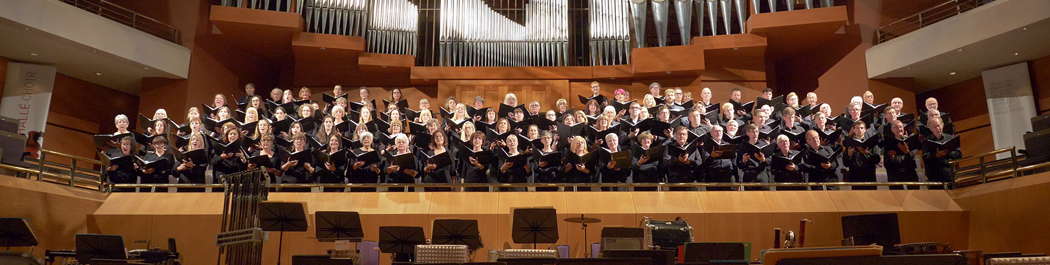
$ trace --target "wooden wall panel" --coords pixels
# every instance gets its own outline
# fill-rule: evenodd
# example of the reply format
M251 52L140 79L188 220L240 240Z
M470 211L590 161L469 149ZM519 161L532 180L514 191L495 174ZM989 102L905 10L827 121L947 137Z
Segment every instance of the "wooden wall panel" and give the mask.
M986 250L984 252L1019 251L1029 253L1050 253L1050 241L1045 240L1045 235L1050 234L1050 226L1046 226L1046 220L1050 219L1050 211L1046 210L1045 203L1050 200L1050 173L1042 173L1034 175L964 188L952 192L954 199L961 207L969 212L969 248Z
M8 176L0 176L0 205L0 212L3 217L20 218L26 218L40 245L32 249L32 254L36 257L43 257L45 250L58 249L75 249L74 234L88 232L88 216L104 202L106 194L69 187ZM29 248L14 248L10 251L29 251Z
M4 57L0 57L0 84L6 84L7 66L9 62L9 60L8 59Z
M1036 60L1030 61L1030 71L1031 81L1034 89L1037 107L1041 112L1050 110L1050 55Z
M869 90L875 94L875 102L880 103L888 103L892 98L897 97L901 98L904 103L903 113L917 113L918 104L925 104L917 101L915 92L916 86L913 78L890 78L888 79L875 79L869 80ZM804 98L804 94L799 96ZM845 104L846 102L841 103Z
M519 104L526 104L532 101L539 101L545 110L553 106L558 98L568 98L569 84L568 80L444 80L440 80L437 87L438 93L437 98L442 100L441 106L449 96L453 96L462 103L469 105L475 96L484 96L486 106L494 107L503 102L504 95L508 93L515 93Z
M587 231L587 241L598 242L602 226L638 226L644 216L667 221L681 216L693 224L696 242L735 241L753 242L753 254L772 245L772 227L798 231L798 221L804 217L813 221L807 232L809 246L838 245L841 237L840 217L854 213L891 211L900 213L904 240L949 242L954 246L965 247L968 227L966 213L948 199L945 191L881 191L859 192L833 191L781 191L777 192L586 192L412 193L274 193L269 196L271 201L306 201L308 214L323 210L357 211L361 213L367 240L375 240L378 226L397 225L421 226L429 235L434 218L478 219L485 248L475 256L475 260L485 260L487 249L527 248L531 245L513 243L511 239L511 209L518 207L555 207L558 211L560 244L570 245L574 256L583 256L584 239L580 225L560 220L584 215L603 219L603 223L591 225ZM95 224L91 232L123 234L127 241L150 239L155 241L174 236L181 242L197 240L213 235L221 209L222 194L159 193L155 194L115 194L90 217ZM331 244L316 242L311 231L285 234L285 253L321 254ZM214 259L215 247L210 244L184 244L181 248L189 265L208 262ZM271 233L266 249L266 263L272 263L275 252L276 234ZM541 249L555 244L539 244Z

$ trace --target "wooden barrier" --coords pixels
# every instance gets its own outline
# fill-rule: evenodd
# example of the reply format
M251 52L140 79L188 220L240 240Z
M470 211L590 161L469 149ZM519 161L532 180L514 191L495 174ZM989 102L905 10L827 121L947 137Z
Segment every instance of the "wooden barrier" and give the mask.
M771 228L778 227L788 230L798 230L798 219L809 218L814 222L807 230L807 246L830 246L839 244L841 235L839 220L842 216L860 213L889 212L900 213L902 240L906 242L932 241L947 242L958 248L967 248L968 214L956 205L945 191L880 191L683 192L507 192L481 193L459 192L359 193L270 193L270 201L301 201L307 203L308 214L318 211L357 211L361 213L367 240L377 240L378 227L396 225L422 226L429 236L432 220L440 218L456 218L477 219L485 247L475 255L474 260L485 260L488 249L500 249L507 245L516 248L526 248L530 246L510 242L511 208L554 206L560 219L581 215L600 218L604 221L589 228L588 237L592 242L599 240L601 226L638 226L644 216L660 219L686 218L694 227L696 241L747 241L753 243L755 252L772 246ZM205 264L213 261L217 251L214 243L221 211L222 193L175 193L131 194L113 193L89 219L94 232L123 235L126 241L149 239L154 242L162 242L170 237L177 238L186 264ZM321 254L333 245L316 241L312 229L304 233L285 233L284 254ZM559 245L570 245L573 257L583 255L582 231L578 225L559 221ZM265 264L272 264L276 255L276 234L271 234L272 244L266 245ZM285 255L285 262L290 262L290 255ZM539 245L543 249L553 245Z

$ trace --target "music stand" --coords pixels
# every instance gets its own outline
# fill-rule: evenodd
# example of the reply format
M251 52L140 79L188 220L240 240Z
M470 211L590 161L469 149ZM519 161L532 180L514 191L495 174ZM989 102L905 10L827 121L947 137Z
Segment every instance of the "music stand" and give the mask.
M280 232L278 249L277 264L280 265L283 245L283 232L302 232L307 231L308 227L305 210L305 203L299 202L261 202L259 205L259 220L262 231L276 231Z
M423 227L391 226L384 226L379 228L379 248L382 253L392 253L395 261L411 261L416 247L414 246L424 244L425 241Z
M559 240L556 210L553 208L518 208L513 210L512 237L514 243L532 243L535 250L537 243L555 243Z
M292 265L352 265L354 260L348 259L332 259L325 255L293 255L292 258Z
M319 241L324 242L342 241L343 240L353 242L360 242L364 236L361 224L359 212L317 211L315 215L316 236Z
M38 245L38 241L33 232L24 218L0 218L0 247L10 248L13 247L32 247Z
M440 245L466 245L471 252L483 246L479 233L477 220L444 219L442 220L434 220L432 232L432 243Z
M847 240L852 239L853 245L865 245L876 244L884 247L884 251L888 252L892 250L896 244L900 244L900 236L898 220L898 216L895 212L885 214L875 214L844 216L841 218L843 238Z
M315 213L315 230L316 238L321 242L334 242L335 247L328 252L332 258L351 258L355 253L354 248L350 246L351 242L360 242L364 235L361 225L359 213L355 212L323 211L319 211Z
M127 254L126 254L123 240L121 236L117 235L83 234L78 234L75 236L76 256L77 262L81 264L95 264L94 260L98 259L103 260L127 260Z

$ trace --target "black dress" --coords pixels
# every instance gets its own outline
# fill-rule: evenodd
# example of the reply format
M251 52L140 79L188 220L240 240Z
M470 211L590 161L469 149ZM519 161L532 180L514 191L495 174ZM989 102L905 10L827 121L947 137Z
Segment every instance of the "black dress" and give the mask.
M488 176L489 176L489 170L493 168L492 161L479 161L480 167L473 165L469 161L472 152L468 150L464 150L461 155L462 164L462 168L460 172L463 183L490 183ZM465 191L487 191L487 188L466 188ZM484 150L480 152L488 152L488 150Z
M632 172L630 165L616 165L617 167L628 166L628 168L620 169L613 168L611 169L607 167L608 163L612 160L612 154L603 149L600 152L599 160L596 165L599 169L601 183L626 183Z
M138 174L135 169L132 162L135 156L129 154L127 158L119 160L119 162L111 162L111 166L116 164L117 168L113 170L105 169L104 173L108 181L106 182L113 184L136 184ZM107 152L109 157L122 157L124 156L118 148ZM134 189L113 189L114 192L129 191L134 191Z
M142 157L142 160L149 162L165 159L170 162L166 166L162 166L155 169L154 173L147 173L140 171L140 179L142 184L166 184L171 182L171 178L175 170L173 165L175 160L173 155L169 153L165 153L164 155L158 155L154 152L150 152ZM158 188L154 191L162 192L168 190L165 188Z
M353 168L353 164L359 161L363 161L363 156L360 160L357 156L369 152L359 148L352 151L355 155L351 156L347 165L348 177L348 183L357 184L377 184L380 180L380 173L371 170L370 167L373 165L380 167L383 163L381 155L379 161L371 163L367 163L356 169ZM351 191L375 191L375 188L351 188Z
M305 159L297 161L299 162L294 166L282 171L280 178L280 183L316 183L316 180L313 175L305 167L306 163L310 163L316 170L319 166L314 161L313 156L309 156ZM309 192L310 188L284 188L279 191L300 192ZM289 157L280 160L279 166L291 160L291 158Z
M348 158L345 151L334 153L329 155L328 161L333 164L335 170L329 170L324 163L318 161L319 165L312 165L315 167L315 171L314 175L319 183L334 184L342 184L346 183L346 172ZM323 191L328 192L343 191L343 188L324 188Z
M640 163L641 157L651 150L653 146L651 144L650 149L644 149L639 146L635 147L636 152L632 153L634 167L632 167L633 173L632 183L654 183L665 182L664 177L666 170L661 165L662 160L662 154L652 154L655 156L661 156L661 157L649 157L645 163ZM642 191L653 191L657 188L649 187L645 187L643 188L635 188L635 190Z
M194 164L194 166L187 168L183 170L178 170L179 166L183 161L177 161L174 167L176 169L178 178L178 182L183 183L201 184L205 184L205 173L207 169L208 165L206 164ZM199 192L204 190L202 189L197 188L193 189L179 189L180 192L184 191L189 192ZM188 158L184 158L184 162L185 161L190 159Z
M213 154L212 158L211 163L213 167L213 174L215 179L221 179L221 176L229 174L232 174L246 170L247 164L240 157L235 155L235 153L230 153L230 157L226 159L222 159L220 154Z
M451 164L447 165L439 166L429 173L424 170L420 170L422 183L432 183L451 184L450 180ZM425 152L425 154L421 160L421 166L425 168L427 164L427 158L435 155L433 150ZM448 188L428 188L424 191L452 191ZM450 155L447 150L446 150L445 154Z

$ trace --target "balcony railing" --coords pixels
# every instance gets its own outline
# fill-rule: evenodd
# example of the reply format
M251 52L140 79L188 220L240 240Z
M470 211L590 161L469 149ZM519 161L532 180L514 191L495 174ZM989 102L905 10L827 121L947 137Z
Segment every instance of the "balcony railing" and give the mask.
M180 38L179 31L174 27L149 17L145 16L134 11L104 0L60 0L66 3L109 19L172 42L178 44L180 43Z
M772 188L786 190L793 188L826 190L830 187L860 187L903 186L907 189L916 190L920 187L945 188L950 184L942 182L824 182L820 183L458 183L452 184L434 183L396 184L391 183L373 184L332 184L310 183L286 184L269 184L268 187L278 192L282 191L319 192L323 190L334 191L374 190L379 191L412 189L417 192L433 190L448 191L486 191L490 192L509 191L536 191L540 190L559 191L599 191L603 190L634 191L640 188L663 191L675 190L692 191L703 189L712 190L719 188L723 190L742 190L759 189L768 190ZM204 189L209 190L223 188L223 184L112 184L109 188L127 191L151 192L166 188L168 192L176 192L180 189Z
M876 44L884 42L914 31L943 20L949 18L991 2L995 0L950 0L918 12L914 14L897 20L879 27L876 33Z
M420 183L398 184L387 183L349 184L300 183L296 184L276 183L267 185L275 191L308 191L312 192L329 191L387 190L411 188L417 191L441 190L446 191L527 191L550 190L566 191L581 190L605 190L632 191L644 188L650 190L711 190L720 188L724 190L779 189L791 188L814 189L895 186L902 186L907 189L932 188L944 188L969 186L1050 171L1050 162L1035 164L1026 164L1023 156L1019 155L1016 149L1009 148L968 156L951 162L957 176L953 183L935 182L833 182L811 183L460 183ZM110 192L115 190L139 192L148 192L165 189L172 193L182 189L210 191L223 188L223 184L194 184L182 183L160 184L118 184L108 183L100 173L105 164L98 160L46 150L43 150L41 160L27 160L25 165L0 164L0 169L24 178L102 192ZM1010 153L1010 158L996 159L996 155Z

